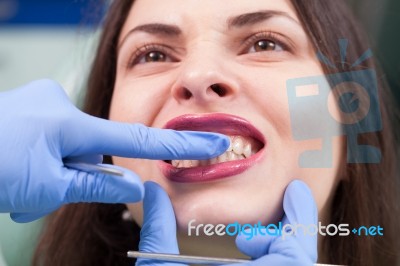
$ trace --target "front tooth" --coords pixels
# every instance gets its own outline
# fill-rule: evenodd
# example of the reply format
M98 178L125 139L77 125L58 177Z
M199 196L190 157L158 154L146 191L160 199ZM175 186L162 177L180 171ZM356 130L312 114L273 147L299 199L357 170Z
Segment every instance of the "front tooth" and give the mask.
M218 163L218 157L217 157L210 159L210 164L214 164Z
M235 137L233 143L233 152L234 152L239 155L243 153L243 139L240 137Z
M180 164L180 160L172 160L171 164L175 167L176 167L177 169Z
M235 153L232 151L226 152L227 154L227 161L231 161L235 160Z
M224 153L219 156L218 157L218 162L220 163L228 161L227 160L227 153Z
M250 143L246 143L245 147L244 145L243 153L246 158L249 158L250 157L252 152L251 151L251 145Z
M192 167L197 167L198 165L199 167L200 161L196 160L192 160L191 163Z
M190 160L183 160L183 164L182 167L187 168L191 167L192 164Z
M185 166L185 160L180 160L179 166L177 167L181 168L184 168Z
M233 143L234 137L230 137L230 144L227 150L228 151L232 151L233 149Z

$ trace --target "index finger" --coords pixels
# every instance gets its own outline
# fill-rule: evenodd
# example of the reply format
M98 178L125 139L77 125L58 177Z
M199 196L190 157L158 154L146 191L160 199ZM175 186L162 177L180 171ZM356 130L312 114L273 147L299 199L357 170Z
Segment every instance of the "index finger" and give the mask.
M188 159L201 160L215 157L226 151L230 142L229 138L221 134L215 133L192 131L178 131L167 129L152 128L139 124L132 124L116 122L98 118L83 114L83 117L70 126L69 132L63 135L63 157L70 156L76 156L84 154L99 154L112 155L124 157L167 160L180 159Z

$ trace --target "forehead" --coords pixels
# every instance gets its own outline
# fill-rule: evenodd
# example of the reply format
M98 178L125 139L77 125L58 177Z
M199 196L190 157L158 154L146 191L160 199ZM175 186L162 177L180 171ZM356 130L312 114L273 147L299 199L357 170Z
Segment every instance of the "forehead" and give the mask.
M221 27L225 26L226 20L230 17L246 13L269 10L284 12L291 16L294 19L298 21L296 13L289 0L135 0L122 31L122 36L132 28L142 24L153 23L159 23L174 24L181 27L201 25L204 27L210 26Z

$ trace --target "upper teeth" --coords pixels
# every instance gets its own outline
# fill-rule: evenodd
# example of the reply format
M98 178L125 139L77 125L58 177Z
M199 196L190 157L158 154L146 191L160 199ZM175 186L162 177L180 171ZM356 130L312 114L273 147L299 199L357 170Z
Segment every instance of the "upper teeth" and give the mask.
M186 168L199 166L203 166L235 160L239 160L244 159L249 157L257 152L259 148L256 142L252 138L240 136L230 136L230 145L226 152L222 154L217 157L207 160L172 160L171 163L174 167L181 168Z

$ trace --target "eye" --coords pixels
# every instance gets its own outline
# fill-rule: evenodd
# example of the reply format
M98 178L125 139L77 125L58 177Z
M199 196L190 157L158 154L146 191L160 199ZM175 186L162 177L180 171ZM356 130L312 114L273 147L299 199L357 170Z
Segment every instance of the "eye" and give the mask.
M264 39L258 41L251 47L249 52L254 52L271 51L282 51L284 50L283 47L273 41Z
M152 51L150 52L145 54L142 59L141 59L139 63L157 62L165 62L167 58L166 58L167 56L163 53L159 51Z
M135 65L153 63L157 63L170 62L177 61L169 55L170 53L167 47L161 46L163 45L153 44L147 44L137 48L134 52L134 53L129 61L129 63L128 67L131 68L135 66Z
M245 42L245 53L268 52L277 52L290 51L289 47L283 39L283 37L279 36L280 35L272 32L260 32L249 37Z

